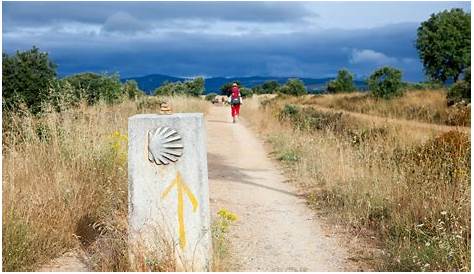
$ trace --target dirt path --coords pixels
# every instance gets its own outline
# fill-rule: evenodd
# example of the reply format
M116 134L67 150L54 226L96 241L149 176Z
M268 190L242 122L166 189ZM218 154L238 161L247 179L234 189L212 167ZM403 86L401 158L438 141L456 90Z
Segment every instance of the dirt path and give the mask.
M90 267L87 264L88 259L84 252L80 250L75 250L68 252L61 256L53 260L49 263L39 268L36 272L88 272L92 271Z
M341 112L344 114L352 116L359 119L381 124L399 125L402 126L420 130L442 132L452 131L454 130L463 132L469 134L471 129L469 127L457 126L453 126L443 125L431 123L427 123L414 120L409 120L397 118L393 118L361 113L357 112L353 112L340 109L329 108L314 104L309 106L311 106L321 111L330 112Z
M214 214L222 207L238 214L239 218L231 233L231 246L236 263L231 270L240 271L331 271L356 270L354 266L350 266L347 260L348 254L339 244L336 238L324 232L314 212L306 207L304 198L300 197L293 188L280 173L275 165L267 156L262 143L242 123L232 124L228 107L212 106L207 118L208 140L208 156L211 205Z

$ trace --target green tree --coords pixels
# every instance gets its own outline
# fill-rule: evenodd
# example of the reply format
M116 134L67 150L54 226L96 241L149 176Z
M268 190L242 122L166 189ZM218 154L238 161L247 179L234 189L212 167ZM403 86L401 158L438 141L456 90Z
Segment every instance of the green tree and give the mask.
M386 99L389 99L393 97L399 96L403 94L402 84L402 72L397 69L389 67L384 67L377 70L369 77L368 81L368 85L371 92L373 96Z
M177 81L179 82L165 82L159 87L155 89L154 94L159 96L162 95L185 95L198 96L203 94L205 85L204 79L202 77L198 77L198 78L191 80L183 82Z
M205 93L205 81L203 77L198 77L190 81L188 81L184 82L185 88L185 93L186 93L193 96L199 96Z
M271 81L267 81L262 84L263 93L267 94L271 94L276 92L280 86L280 85L277 81L273 80L269 80Z
M283 93L284 94L299 96L307 94L307 91L302 81L298 79L289 79L284 85L279 88L279 92Z
M253 92L252 89L250 89L245 87L241 87L240 90L241 96L245 98L246 97L251 97L253 96Z
M356 89L354 85L353 84L353 75L346 69L342 69L338 71L338 74L335 80L330 81L328 84L327 91L331 93L342 92L350 92L355 90Z
M74 89L76 100L80 100L85 99L90 106L102 100L110 104L120 102L122 99L123 92L119 78L120 77L116 74L111 75L90 73L82 73L74 75L65 78L65 80L69 82Z
M140 90L136 81L134 80L128 80L123 84L122 89L123 87L123 93L127 95L130 100L134 100L138 98L139 97L144 95L144 92Z
M56 65L50 60L46 52L40 52L38 48L34 47L30 50L21 52L17 51L15 55L10 56L4 53L2 55L2 86L2 91L3 101L2 106L3 110L13 110L17 109L20 103L25 103L32 113L40 113L43 104L49 102L49 90L56 77Z
M436 14L432 14L430 18L426 21L421 23L417 31L416 47L425 69L426 74L434 80L439 80L443 82L449 79L457 80L464 69L470 66L471 51L471 34L470 27L471 23L470 14L465 12L461 9L451 9L450 11L446 10Z

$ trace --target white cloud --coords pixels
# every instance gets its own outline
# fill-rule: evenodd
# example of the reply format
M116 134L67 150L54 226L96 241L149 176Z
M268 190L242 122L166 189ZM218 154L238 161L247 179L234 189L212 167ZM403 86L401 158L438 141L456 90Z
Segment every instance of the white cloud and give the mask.
M384 64L392 64L397 62L397 59L393 57L390 57L380 52L375 51L370 49L353 49L349 61L352 64L360 64L364 63L381 65Z

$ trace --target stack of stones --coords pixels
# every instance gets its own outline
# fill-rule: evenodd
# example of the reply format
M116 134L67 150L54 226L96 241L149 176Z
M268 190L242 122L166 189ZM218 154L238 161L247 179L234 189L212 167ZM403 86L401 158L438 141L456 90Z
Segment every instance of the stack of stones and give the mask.
M164 102L160 104L160 113L163 114L172 114L172 111L169 103L168 102Z

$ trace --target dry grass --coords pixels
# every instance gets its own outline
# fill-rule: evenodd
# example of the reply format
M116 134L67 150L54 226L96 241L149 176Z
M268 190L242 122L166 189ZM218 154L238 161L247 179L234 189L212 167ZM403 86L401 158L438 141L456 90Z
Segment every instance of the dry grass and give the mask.
M470 108L458 106L456 107L447 107L446 90L426 90L424 91L408 91L404 96L390 100L378 99L373 97L366 93L350 93L314 96L308 96L303 99L292 99L306 105L316 105L334 109L338 109L367 114L402 119L413 120L430 123L458 126L470 126Z
M160 105L154 97L134 102L125 102L115 106L99 105L90 108L85 106L62 113L51 112L41 117L34 117L28 114L10 116L3 112L3 203L2 207L3 219L3 271L29 271L70 249L79 245L87 250L93 261L95 271L130 271L127 252L127 121L128 117L138 113L157 113ZM168 98L175 112L207 112L208 103L198 99L174 97Z
M386 254L375 267L380 270L417 271L470 271L470 136L459 132L438 133L434 130L420 129L389 124L382 126L344 114L319 112L310 107L288 106L287 102L301 102L302 98L279 98L266 102L262 108L257 99L245 103L242 114L260 132L267 136L274 150L275 157L286 167L289 177L306 191L309 203L352 229L354 233L376 236L383 244Z

